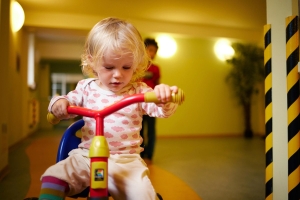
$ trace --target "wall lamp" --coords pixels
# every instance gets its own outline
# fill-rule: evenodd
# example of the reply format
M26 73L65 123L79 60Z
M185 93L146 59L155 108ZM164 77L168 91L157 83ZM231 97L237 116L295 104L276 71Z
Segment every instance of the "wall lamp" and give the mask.
M176 53L177 48L177 44L175 40L170 36L166 35L161 35L155 38L158 43L158 47L159 46L157 54L161 57L164 58L168 58L172 56Z
M11 19L12 31L15 32L19 31L22 27L24 23L25 19L25 16L24 11L22 7L18 2L14 1L12 1L11 4Z
M231 45L231 42L227 39L220 39L215 43L214 47L214 51L217 57L222 61L224 61L228 59L232 58L235 52Z

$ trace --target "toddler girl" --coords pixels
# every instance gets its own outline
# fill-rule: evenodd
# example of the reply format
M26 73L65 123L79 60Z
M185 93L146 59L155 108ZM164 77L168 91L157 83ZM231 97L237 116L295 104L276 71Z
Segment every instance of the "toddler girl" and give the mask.
M158 85L153 89L147 86L145 83L139 82L148 66L149 59L147 55L143 41L137 29L131 24L123 20L115 18L106 18L95 25L90 32L86 40L84 52L82 56L82 65L84 74L89 75L93 74L95 78L89 78L79 81L75 89L64 96L55 97L51 100L48 110L52 113L59 119L66 119L72 117L67 112L67 106L71 105L100 110L129 95L154 91L161 104L149 103L137 103L126 107L108 116L104 120L104 136L106 137L109 147L110 155L108 159L108 191L114 200L152 200L157 199L156 193L148 177L149 171L146 165L140 157L140 153L144 149L140 146L143 140L139 134L142 124L142 117L144 114L153 117L161 117L165 118L171 116L177 108L177 104L172 103L168 103L172 93L177 93L178 89L176 86L170 86L163 84ZM84 117L85 124L81 130L82 134L82 140L77 149L70 152L68 158L48 168L42 176L42 187L39 199L51 199L60 200L67 196L79 193L90 185L90 160L88 156L90 144L94 135L95 127L95 123L94 119Z

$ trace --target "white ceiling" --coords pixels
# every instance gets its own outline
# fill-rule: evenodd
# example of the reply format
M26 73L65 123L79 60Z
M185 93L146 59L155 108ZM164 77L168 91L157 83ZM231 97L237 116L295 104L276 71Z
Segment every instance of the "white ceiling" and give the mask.
M264 0L183 0L17 0L21 5L25 12L25 26L34 27L41 30L49 28L62 30L61 24L65 19L64 17L57 21L57 27L55 22L48 22L53 14L60 14L64 16L76 16L80 19L95 17L101 18L111 16L122 18L135 21L151 22L152 26L158 23L163 26L157 26L156 31L166 31L163 27L173 26L192 27L191 31L196 30L198 28L209 27L227 29L232 29L248 31L261 31L266 21L266 1ZM84 21L79 21L76 25L76 20L70 29L77 30L77 36L85 33L88 29L83 25ZM74 31L64 31L66 35L76 35ZM47 36L55 35L55 31L50 32L50 34L47 29ZM182 32L175 29L169 32L177 33L175 32ZM87 26L91 23L86 21ZM42 19L45 23L41 24Z

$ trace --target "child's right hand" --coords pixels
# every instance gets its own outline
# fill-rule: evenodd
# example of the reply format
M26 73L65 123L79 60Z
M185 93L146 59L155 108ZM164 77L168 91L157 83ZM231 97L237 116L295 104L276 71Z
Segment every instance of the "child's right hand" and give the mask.
M67 108L70 104L68 100L64 99L60 99L58 100L52 105L51 109L51 113L55 115L54 116L60 120L65 119L71 118L70 117L70 116L67 111Z
M154 91L158 100L162 103L166 103L170 101L172 97L172 93L175 93L175 95L178 91L178 87L176 86L171 86L164 84L160 84L155 86Z

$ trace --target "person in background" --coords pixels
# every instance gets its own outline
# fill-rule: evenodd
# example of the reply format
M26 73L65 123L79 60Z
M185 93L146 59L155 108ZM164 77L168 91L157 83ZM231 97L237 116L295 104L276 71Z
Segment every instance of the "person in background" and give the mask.
M151 164L155 146L156 138L156 130L155 126L156 122L156 118L155 117L151 117L148 115L143 115L143 121L142 128L140 133L142 138L144 138L142 145L145 151L141 152L141 156L147 164ZM160 70L159 66L156 65L152 63L152 62L155 57L158 50L158 45L155 39L150 38L146 38L144 41L146 48L146 50L151 60L149 62L150 65L143 78L142 81L152 88L159 84L160 74ZM146 137L143 136L147 133Z

